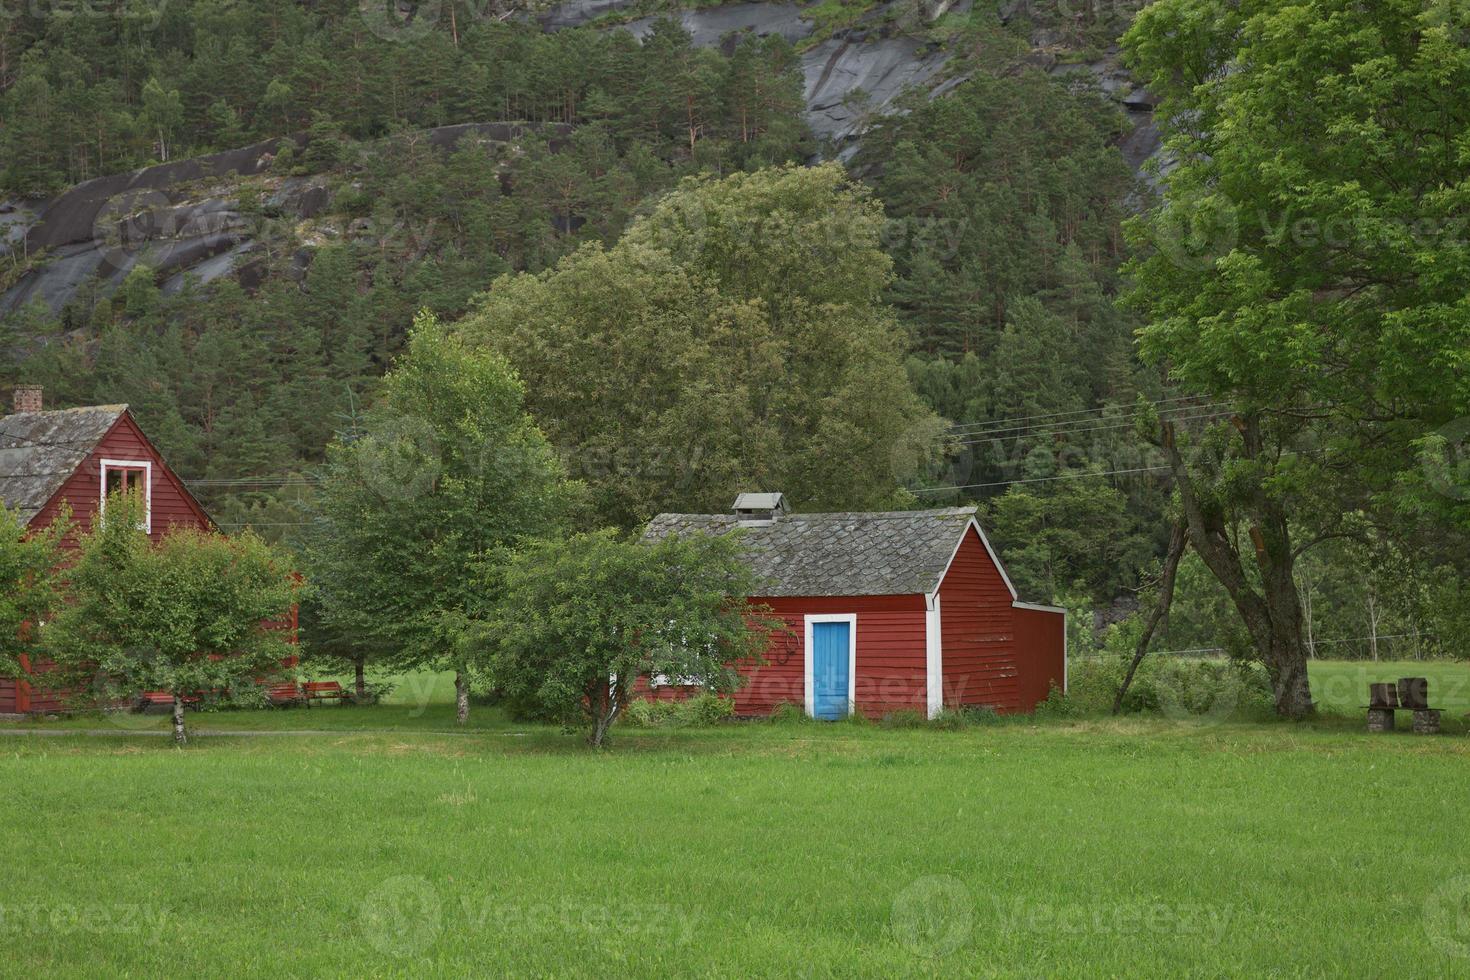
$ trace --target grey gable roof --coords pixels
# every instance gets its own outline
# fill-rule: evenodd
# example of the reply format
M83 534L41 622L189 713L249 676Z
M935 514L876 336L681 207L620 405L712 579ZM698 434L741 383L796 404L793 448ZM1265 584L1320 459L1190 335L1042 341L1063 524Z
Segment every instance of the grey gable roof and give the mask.
M127 409L127 405L107 405L64 410L11 414L0 419L0 504L18 512L21 522L28 524L92 451Z
M976 511L973 507L922 511L797 514L782 517L773 524L743 527L743 540L753 571L769 584L759 589L759 595L773 597L818 596L860 596L929 593L936 588ZM723 534L739 526L735 515L665 514L654 517L644 534L644 541L700 533Z

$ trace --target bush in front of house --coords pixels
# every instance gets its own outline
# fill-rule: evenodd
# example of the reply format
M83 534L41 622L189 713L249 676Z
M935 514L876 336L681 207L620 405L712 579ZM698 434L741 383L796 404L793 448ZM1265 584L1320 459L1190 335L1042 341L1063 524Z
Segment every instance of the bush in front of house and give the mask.
M675 700L639 700L631 703L624 713L624 723L638 728L695 728L710 727L733 719L735 707L733 699L708 692L703 692L687 699Z
M769 723L780 725L801 725L814 721L806 713L802 705L790 702L784 702L775 706L768 718Z
M284 630L271 626L289 609L297 594L285 555L248 530L230 537L187 528L172 528L156 544L143 531L144 499L135 492L109 495L105 511L95 516L91 530L80 538L77 560L68 568L69 597L43 632L58 686L106 703L128 701L147 691L165 691L173 696L173 729L176 745L188 742L183 709L201 691L247 691L258 677L272 673L292 650Z
M766 609L746 602L757 583L735 537L673 537L648 544L607 530L575 535L565 540L532 542L491 571L483 591L498 597L482 622L473 623L459 642L484 669L491 683L507 700L576 721L593 746L600 746L621 713L642 701L633 680L657 676L698 677L716 693L731 693L742 681L730 664L760 661L769 632L787 628Z

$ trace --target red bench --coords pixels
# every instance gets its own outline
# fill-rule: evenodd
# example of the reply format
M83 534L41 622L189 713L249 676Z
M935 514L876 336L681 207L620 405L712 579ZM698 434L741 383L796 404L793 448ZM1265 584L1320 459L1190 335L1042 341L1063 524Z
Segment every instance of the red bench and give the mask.
M304 703L304 698L302 692L294 682L284 682L271 685L267 689L267 697L273 705L296 704Z
M304 685L304 700L308 707L313 700L318 701L336 700L340 704L345 704L351 696L349 692L342 688L339 682L333 681L326 682L309 682Z
M137 710L143 710L149 707L167 706L171 708L174 698L173 693L162 691L151 691L139 695L136 704ZM200 700L199 694L191 694L182 696L183 702L188 705L197 705Z

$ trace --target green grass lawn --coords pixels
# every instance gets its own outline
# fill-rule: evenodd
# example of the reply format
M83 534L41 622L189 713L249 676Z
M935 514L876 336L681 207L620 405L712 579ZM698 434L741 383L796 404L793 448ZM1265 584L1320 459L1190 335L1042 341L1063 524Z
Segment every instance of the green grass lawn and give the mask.
M181 753L162 738L10 737L0 741L8 878L0 901L11 975L648 975L659 973L739 975L1300 976L1470 973L1470 859L1462 845L1470 808L1470 742L1464 734L1368 736L1344 719L1305 725L1177 722L1145 719L1015 722L952 732L839 724L737 725L702 731L622 732L611 752L595 753L551 729L513 725L478 707L478 731L448 736L447 690L436 680L431 702L359 707L190 716L201 729L295 724L338 716L342 731L323 735L200 739Z
M1394 682L1401 677L1420 676L1428 678L1430 705L1445 709L1445 716L1461 716L1470 711L1470 663L1446 661L1313 661L1308 665L1314 698L1323 711L1361 715L1368 698L1368 684L1374 682Z

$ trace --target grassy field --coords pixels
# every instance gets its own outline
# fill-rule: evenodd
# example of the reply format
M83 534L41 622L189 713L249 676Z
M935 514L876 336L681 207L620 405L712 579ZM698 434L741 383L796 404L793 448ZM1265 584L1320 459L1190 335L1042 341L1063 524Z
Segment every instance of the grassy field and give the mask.
M453 719L453 673L425 673L388 677L393 688L382 705L371 708L329 703L311 708L268 711L211 711L189 715L190 727L203 731L277 731L284 730L461 732ZM1457 662L1407 662L1314 661L1310 666L1314 697L1326 717L1323 724L1359 725L1370 681L1393 681L1402 676L1428 676L1432 704L1445 708L1445 728L1460 731L1470 710L1470 664ZM80 715L42 722L42 727L61 729L116 729L167 732L170 722L165 714ZM467 729L485 732L535 732L537 727L511 724L498 712L475 709ZM1406 730L1410 720L1405 716L1398 721ZM347 687L349 678L338 678Z
M1367 702L1368 684L1372 682L1393 682L1405 676L1422 676L1428 679L1431 705L1445 709L1445 716L1461 716L1470 710L1470 664L1462 662L1432 661L1315 661L1308 665L1314 698L1324 711L1360 715Z
M448 691L436 680L426 704L190 716L204 728L335 723L331 734L203 738L181 753L161 738L11 737L1 741L8 880L0 904L12 975L650 975L892 975L1281 976L1470 974L1470 866L1462 841L1470 810L1470 739L1367 736L1345 719L1298 726L1148 720L1019 721L953 732L840 724L740 725L700 731L623 732L612 752L590 753L571 735L508 723L495 712L477 708L477 730L453 736L428 730L449 723Z

